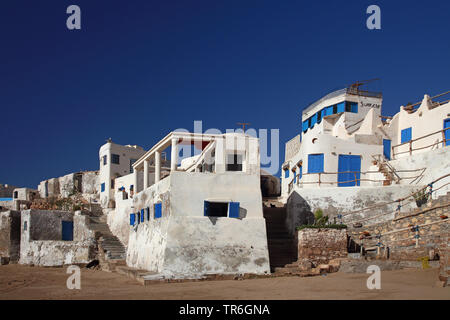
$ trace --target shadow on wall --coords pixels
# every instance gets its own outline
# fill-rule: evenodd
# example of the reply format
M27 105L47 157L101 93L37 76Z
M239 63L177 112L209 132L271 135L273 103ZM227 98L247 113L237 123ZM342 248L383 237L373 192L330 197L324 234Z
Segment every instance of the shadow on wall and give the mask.
M295 191L292 192L287 201L286 214L286 224L291 235L295 235L296 227L307 224L314 224L314 215L308 202Z

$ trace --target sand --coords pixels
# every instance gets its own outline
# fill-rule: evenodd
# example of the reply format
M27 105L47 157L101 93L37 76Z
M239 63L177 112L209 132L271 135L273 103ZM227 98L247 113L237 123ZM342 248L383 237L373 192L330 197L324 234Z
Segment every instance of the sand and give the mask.
M220 300L233 299L363 299L450 299L450 287L443 288L436 285L438 270L434 269L421 270L409 269L381 272L381 290L367 290L366 283L369 274L353 274L335 273L322 276L304 278L294 277L283 277L264 279L188 282L180 283L161 283L144 286L123 275L96 270L82 269L81 274L81 290L67 290L66 281L70 275L66 273L67 268L48 268L17 265L0 266L0 299L116 299L191 299L195 300L214 299Z

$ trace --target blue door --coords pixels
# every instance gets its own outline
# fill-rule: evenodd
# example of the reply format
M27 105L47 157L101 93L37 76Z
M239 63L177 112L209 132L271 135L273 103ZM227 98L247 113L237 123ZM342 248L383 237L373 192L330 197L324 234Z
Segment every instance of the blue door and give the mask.
M338 162L338 187L360 186L360 181L361 157L360 155L339 155ZM355 183L355 174L357 180Z
M445 144L446 146L450 145L450 129L449 129L445 131L445 141L446 139ZM450 118L444 120L444 129L446 128L450 128Z
M387 139L383 139L383 153L385 157L387 160L391 160L391 155L390 157L391 151L391 140Z
M62 221L62 240L65 241L73 241L73 222L71 221Z
M308 173L319 173L324 171L324 155L322 154L309 154L308 157Z

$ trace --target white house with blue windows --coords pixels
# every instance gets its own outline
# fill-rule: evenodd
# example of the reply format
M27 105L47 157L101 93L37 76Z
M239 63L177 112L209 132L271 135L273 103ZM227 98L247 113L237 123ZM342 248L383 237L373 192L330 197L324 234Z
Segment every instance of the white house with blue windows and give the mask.
M196 276L204 274L270 273L265 220L263 216L260 182L260 168L259 139L248 135L236 133L218 134L198 134L186 132L171 132L137 160L133 165L133 177L136 182L141 175L145 178L142 184L134 182L137 187L128 199L123 199L120 192L116 192L116 208L108 214L108 222L113 232L127 245L127 254L126 261L128 266L151 271L161 274L182 277ZM200 151L194 156L179 161L180 150L193 145ZM166 149L170 149L170 171L163 176L161 156ZM128 239L122 239L127 233Z
M381 115L382 93L359 90L353 86L329 94L307 107L302 113L301 134L286 143L286 157L282 167L282 197L286 200L293 189L335 187L380 186L396 183L403 183L396 173L394 168L389 165L389 161L444 147L450 143L450 130L446 130L450 125L450 105L448 101L436 102L426 94L422 101L412 105L400 107L400 111L394 117L385 117ZM444 96L440 95L432 98Z

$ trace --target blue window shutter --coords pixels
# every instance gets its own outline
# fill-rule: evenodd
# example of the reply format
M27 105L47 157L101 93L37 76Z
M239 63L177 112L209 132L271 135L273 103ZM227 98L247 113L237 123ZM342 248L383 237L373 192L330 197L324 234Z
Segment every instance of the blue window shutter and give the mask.
M141 209L141 222L144 222L145 217L144 213L144 209Z
M147 221L150 221L150 209L148 206L146 209Z
M102 183L101 186L101 192L104 192L105 190L105 183Z
M208 216L209 208L209 203L208 201L204 201L204 216Z
M410 141L412 136L412 127L404 129L401 132L401 143L404 143Z
M345 112L345 102L340 102L342 103L337 104L337 111L338 113L343 112Z
M161 218L162 216L162 204L160 203L156 203L154 206L155 211L154 213L154 217L157 218Z
M305 132L308 130L308 122L307 120L303 122L302 125L302 131Z
M326 108L326 115L332 115L333 113L333 108L334 107L330 106Z
M299 181L302 177L302 166L300 166L299 169Z
M131 213L130 216L130 225L133 226L134 226L135 222L135 213Z
M296 183L297 178L297 174L295 170L294 172L294 183Z
M444 131L445 140L445 144L446 146L450 145L450 129L448 129ZM450 118L444 120L444 129L449 128L450 128Z
M385 157L387 160L391 160L391 140L387 139L383 139L383 153Z
M73 241L73 222L71 221L62 221L62 240L65 241Z
M312 154L308 155L308 173L316 173L323 172L324 170L324 155L322 154Z
M230 202L229 205L229 217L232 218L239 218L239 211L240 203L238 202Z
M351 105L351 112L356 113L358 113L358 103L354 102L352 102Z
M285 178L289 178L289 169L288 169L286 170L285 171Z

